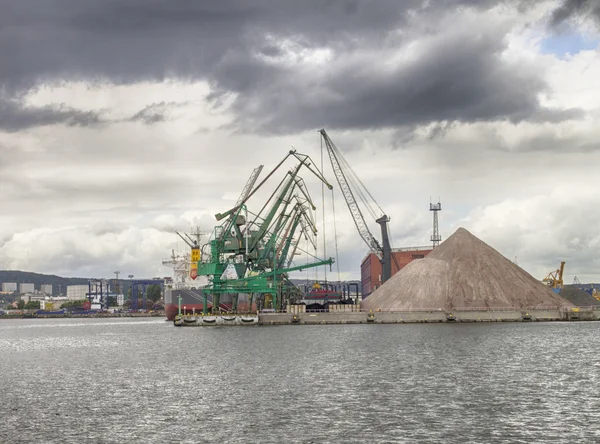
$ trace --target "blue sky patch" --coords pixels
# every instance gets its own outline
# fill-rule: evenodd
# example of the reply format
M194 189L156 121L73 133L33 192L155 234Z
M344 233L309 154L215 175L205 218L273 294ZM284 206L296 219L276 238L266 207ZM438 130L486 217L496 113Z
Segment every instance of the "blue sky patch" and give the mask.
M580 34L564 34L560 35L550 36L542 40L540 46L541 52L545 54L553 54L559 57L563 57L568 54L574 55L584 50L591 50L596 49L600 41L599 39L594 39L586 38Z

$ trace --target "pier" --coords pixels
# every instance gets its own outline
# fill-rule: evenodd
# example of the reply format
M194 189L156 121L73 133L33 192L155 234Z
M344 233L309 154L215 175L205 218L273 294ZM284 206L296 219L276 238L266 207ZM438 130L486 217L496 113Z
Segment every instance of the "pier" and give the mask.
M239 315L184 315L176 317L174 322L176 326L218 326L267 325L313 325L380 324L426 323L462 323L493 322L525 322L596 321L600 320L600 309L596 307L577 307L571 308L493 309L469 309L448 311L440 310L388 311L357 310L349 311L295 312L284 312L262 313Z

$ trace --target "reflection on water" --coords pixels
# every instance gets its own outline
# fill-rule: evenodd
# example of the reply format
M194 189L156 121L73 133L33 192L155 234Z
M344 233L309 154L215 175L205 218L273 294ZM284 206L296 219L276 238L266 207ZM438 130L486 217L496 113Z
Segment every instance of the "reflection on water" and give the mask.
M161 320L51 319L0 321L0 442L115 443L218 442L222 443L341 442L600 442L598 419L600 370L598 323L474 324L312 326L177 328Z

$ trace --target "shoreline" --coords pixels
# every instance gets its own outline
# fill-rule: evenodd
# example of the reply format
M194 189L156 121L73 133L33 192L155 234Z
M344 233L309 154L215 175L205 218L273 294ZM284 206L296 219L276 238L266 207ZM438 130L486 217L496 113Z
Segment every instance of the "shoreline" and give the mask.
M8 315L0 315L0 320L10 319L11 320L36 319L57 318L108 318L131 317L162 317L166 319L166 316L164 312L156 312L152 313L103 313L81 314L71 314L67 313L63 314L30 314Z

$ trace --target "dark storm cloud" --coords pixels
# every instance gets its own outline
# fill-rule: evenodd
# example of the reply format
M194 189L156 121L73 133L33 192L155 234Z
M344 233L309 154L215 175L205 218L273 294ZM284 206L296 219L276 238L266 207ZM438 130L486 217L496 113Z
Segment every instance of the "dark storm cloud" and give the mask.
M334 41L347 46L351 35L362 38L388 29L401 21L406 11L391 0L380 0L367 4L349 1L332 1L324 3L317 0L298 2L290 0L278 3L276 8L271 1L197 1L49 0L34 0L19 2L0 0L0 53L7 62L0 65L0 79L13 87L58 78L108 78L117 82L134 82L145 79L159 79L174 75L185 78L209 77L214 66L233 52L247 53L262 46L269 52L263 36L267 33L304 39L307 45L319 45ZM406 1L407 6L420 4L417 0Z
M527 67L509 66L500 60L499 54L504 46L495 34L472 39L465 34L440 41L428 49L428 55L414 63L400 66L396 69L375 71L359 62L342 71L324 77L318 87L323 93L318 96L293 86L294 76L279 76L269 79L270 87L264 89L258 102L255 95L242 95L234 105L239 109L240 120L252 126L285 132L322 126L362 128L392 127L444 120L480 121L502 119L517 121L534 117L544 120L548 118L556 119L557 115L545 113L536 116L539 107L537 93L544 88L543 82ZM236 70L224 69L220 76L222 85L227 85L228 73L233 73L233 78L226 91L238 88L239 77ZM257 106L262 112L251 113ZM248 122L248 115L256 117ZM255 65L255 69L263 68Z
M550 23L553 27L556 27L572 17L577 16L592 17L600 26L600 2L597 0L563 0L558 8L553 11Z
M214 101L231 96L238 127L248 131L291 132L323 126L337 128L368 128L397 127L437 121L522 120L535 115L539 107L537 96L545 87L533 70L508 66L501 56L506 30L465 30L461 36L439 25L440 18L465 7L483 10L502 3L523 3L518 1L484 0L407 1L385 0L363 2L350 0L310 1L261 1L200 2L194 1L52 0L22 1L0 0L0 81L8 92L21 92L39 83L73 79L98 80L126 83L175 77L182 79L205 79L211 84ZM384 66L388 55L419 37L420 32L434 37L435 42L410 63L391 68ZM303 55L296 55L296 65L281 63L288 53L284 44L293 45L299 52L327 47L332 53L332 61L309 70ZM143 109L134 119L149 123L164 121L164 112ZM350 54L356 59L350 64L344 62ZM382 57L368 57L370 50Z
M15 132L32 127L57 124L65 124L71 126L90 126L99 124L104 121L98 113L90 111L81 111L65 105L58 105L38 107L28 107L15 100L3 100L0 97L0 131Z

